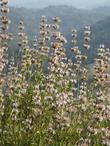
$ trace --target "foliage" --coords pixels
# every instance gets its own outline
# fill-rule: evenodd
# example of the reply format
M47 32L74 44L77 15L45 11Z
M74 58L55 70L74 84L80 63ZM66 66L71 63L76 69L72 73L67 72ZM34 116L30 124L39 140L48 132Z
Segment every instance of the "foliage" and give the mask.
M91 67L92 76L90 81L88 65L87 61L88 57L87 55L90 48L90 41L91 33L90 26L85 26L83 34L83 41L82 52L77 43L77 29L72 29L72 46L71 50L74 57L74 62L66 57L66 52L64 47L67 42L66 39L60 31L60 17L53 17L52 23L48 22L46 16L41 16L38 36L33 39L33 47L29 48L28 38L24 30L25 30L23 21L19 21L18 32L18 43L19 49L17 55L11 58L8 58L8 43L12 37L8 30L9 22L7 15L9 11L7 5L9 0L1 0L2 11L1 24L2 24L0 36L0 112L0 145L3 146L81 146L110 146L110 98L109 91L110 75L108 74L109 68L110 50L103 45L100 45L97 54L97 58L94 59L94 63ZM47 64L46 72L45 73L43 66Z

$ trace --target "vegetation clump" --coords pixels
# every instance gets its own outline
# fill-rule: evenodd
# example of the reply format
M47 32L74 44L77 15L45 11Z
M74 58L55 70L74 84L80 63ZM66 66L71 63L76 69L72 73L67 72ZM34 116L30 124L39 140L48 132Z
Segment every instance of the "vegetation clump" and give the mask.
M94 63L91 70L92 76L90 81L88 62L87 63L88 55L88 50L90 49L91 31L90 26L85 26L84 32L83 51L80 51L77 42L77 29L72 29L72 46L71 51L74 58L74 62L67 58L65 44L68 42L60 31L60 18L55 16L50 24L45 16L41 17L38 36L35 36L33 40L33 45L31 48L28 43L28 38L24 30L24 25L23 21L19 21L18 32L18 41L19 51L14 57L8 58L8 42L11 41L12 37L8 30L9 22L8 15L9 9L7 6L9 0L1 0L1 13L2 15L0 21L1 28L0 37L0 146L110 146L110 91L109 85L110 81L109 68L110 53L109 48L106 48L103 44L98 47L97 58L94 59Z

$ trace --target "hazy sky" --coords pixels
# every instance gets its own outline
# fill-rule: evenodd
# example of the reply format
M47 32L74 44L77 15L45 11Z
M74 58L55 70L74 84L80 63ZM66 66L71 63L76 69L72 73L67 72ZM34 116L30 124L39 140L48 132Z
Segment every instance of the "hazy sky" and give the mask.
M93 7L91 6L96 7L94 6L98 7L96 6L100 5L98 6L103 5L105 4L106 6L109 2L110 4L110 0L10 0L10 4L16 6L22 6L27 7L28 5L28 7L32 5L33 8L33 5L36 5L36 7L42 6L41 7L50 5L54 4L52 5L57 4L63 4L72 5L78 7L85 7L85 8L89 6L89 7Z

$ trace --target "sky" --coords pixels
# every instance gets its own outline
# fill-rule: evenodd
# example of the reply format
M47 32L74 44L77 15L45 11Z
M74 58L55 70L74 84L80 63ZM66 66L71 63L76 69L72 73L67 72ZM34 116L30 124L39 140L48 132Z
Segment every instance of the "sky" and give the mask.
M96 7L104 5L106 5L110 4L110 0L10 0L10 5L15 6L22 7L20 6L27 7L36 7L36 8L40 7L44 7L50 5L72 5L76 7L81 8L81 7L84 8L92 7Z

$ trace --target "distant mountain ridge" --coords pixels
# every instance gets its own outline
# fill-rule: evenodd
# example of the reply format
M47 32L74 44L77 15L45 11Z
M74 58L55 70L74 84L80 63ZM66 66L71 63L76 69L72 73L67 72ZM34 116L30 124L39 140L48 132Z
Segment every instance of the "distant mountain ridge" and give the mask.
M73 26L79 29L85 26L86 25L92 25L101 20L105 19L109 14L108 12L103 14L102 13L102 12L97 13L97 12L96 8L95 11L89 10L78 9L74 7L70 6L49 6L43 9L36 9L32 10L24 8L17 8L11 7L10 10L10 18L12 21L12 23L10 29L12 32L17 33L17 30L14 29L18 27L17 26L20 20L23 20L25 24L26 28L26 32L30 35L35 35L38 31L38 27L40 19L40 18L42 15L46 15L49 21L51 21L52 17L57 16L59 16L61 19L62 20L61 25L61 31L65 33L71 30Z
M110 7L110 1L106 0L108 1L102 0L93 1L85 0L73 0L75 1L71 0L11 0L10 3L11 6L19 7L32 8L42 8L46 7L50 5L65 5L74 6L78 8L91 8L98 7L107 6L109 5Z
M23 8L15 8L11 7L10 10L10 14L9 16L12 22L10 26L10 32L12 32L15 39L18 31L17 28L20 20L23 20L25 25L25 31L29 37L30 44L32 44L33 38L35 34L36 36L39 30L39 26L40 18L42 15L46 15L49 22L52 21L52 17L57 16L59 16L61 19L62 20L61 25L61 31L67 38L69 43L67 47L67 48L71 48L71 30L74 26L77 30L78 28L79 39L79 43L81 47L82 41L83 32L82 29L83 29L85 25L91 25L92 33L92 37L91 44L92 48L89 53L91 57L96 54L96 51L100 43L104 43L107 47L110 47L110 12L109 14L110 9L102 8L98 8L93 10L88 10L78 9L71 6L48 6L48 7L38 10L40 9L35 10L31 9L31 10ZM10 48L17 48L17 44L14 40L12 45L14 46ZM68 56L72 55L71 54L69 50L67 49ZM13 52L12 50L11 53Z

